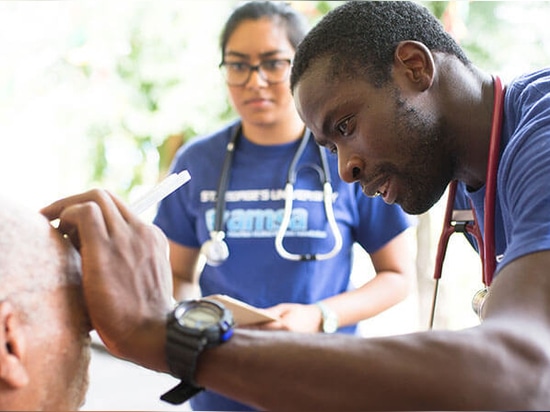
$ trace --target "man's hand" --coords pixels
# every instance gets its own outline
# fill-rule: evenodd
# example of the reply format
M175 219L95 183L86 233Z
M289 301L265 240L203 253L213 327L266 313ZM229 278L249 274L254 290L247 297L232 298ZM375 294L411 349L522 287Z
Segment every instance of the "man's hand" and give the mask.
M94 190L59 200L40 210L50 221L59 218L59 230L69 236L81 253L84 294L92 324L112 354L156 370L168 371L164 353L166 315L171 309L172 284L167 241L160 229L141 220L113 195L104 190Z

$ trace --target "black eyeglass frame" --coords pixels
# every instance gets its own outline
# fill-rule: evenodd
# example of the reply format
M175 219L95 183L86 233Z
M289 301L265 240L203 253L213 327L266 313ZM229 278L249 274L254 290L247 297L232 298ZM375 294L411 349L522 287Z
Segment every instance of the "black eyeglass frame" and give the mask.
M256 65L251 65L245 62L230 62L222 61L218 66L220 70L224 73L224 78L227 85L237 87L246 85L250 79L253 71L257 71L261 78L270 85L278 84L283 82L287 80L290 74L290 70L292 63L292 59L269 59L263 61ZM263 65L274 62L284 62L288 63L287 71L285 76L281 80L275 81L271 81L266 78L265 72L261 69ZM248 73L244 81L237 83L230 83L227 79L227 70L225 66L229 64L238 64L248 66Z

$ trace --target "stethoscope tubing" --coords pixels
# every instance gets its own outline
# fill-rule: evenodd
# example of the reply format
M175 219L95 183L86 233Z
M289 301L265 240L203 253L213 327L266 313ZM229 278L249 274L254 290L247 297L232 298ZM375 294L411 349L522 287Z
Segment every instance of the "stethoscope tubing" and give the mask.
M285 259L293 261L300 261L323 260L329 259L337 255L340 251L343 244L343 240L335 219L335 215L333 209L333 202L332 198L333 192L330 182L326 181L323 184L323 199L327 221L334 237L334 244L332 249L328 253L312 254L296 254L288 252L283 245L284 236L288 228L292 211L294 191L293 184L289 182L285 185L285 205L283 218L275 239L275 246L278 253Z
M285 259L293 261L301 261L324 260L329 259L337 255L341 250L343 243L342 237L336 222L333 207L333 192L332 188L329 168L326 154L320 146L318 150L321 163L321 168L314 164L308 166L312 168L319 174L320 180L323 186L323 199L326 217L330 228L334 237L334 244L332 249L328 253L312 254L297 254L287 251L283 244L284 237L289 226L293 206L294 192L294 185L296 181L298 170L297 165L305 150L309 141L311 133L307 129L289 167L286 185L285 186L285 206L282 220L275 238L275 247L279 255Z
M236 126L231 137L231 138L226 147L226 153L222 167L222 172L221 172L218 185L217 196L216 210L214 230L216 232L220 232L223 224L223 212L225 209L225 193L227 190L229 178L231 168L237 141L237 138L241 130L241 126Z
M486 174L487 178L485 198L484 217L485 226L483 247L484 251L483 255L484 283L488 288L491 285L496 268L495 249L495 212L496 196L497 176L500 153L500 141L501 137L504 95L504 90L499 76L494 76L494 101L492 118L493 122L491 132L487 170Z
M438 244L434 272L434 278L436 282L432 305L430 324L432 329L434 319L439 280L442 274L443 262L450 236L456 232L466 232L474 236L477 242L482 265L482 281L485 288L474 295L473 308L481 319L483 304L496 271L495 232L496 194L498 167L500 156L500 146L505 90L499 77L493 75L494 93L494 99L488 159L486 173L486 188L484 202L484 232L482 236L473 207L473 220L452 225L454 204L458 181L454 180L449 184L448 197L444 219L444 226Z
M494 100L490 141L486 177L486 189L484 203L484 222L485 226L483 237L478 233L479 225L473 212L473 223L468 231L475 236L478 243L479 251L483 264L483 282L488 288L492 282L496 266L495 251L495 218L496 184L500 150L500 138L502 127L504 89L499 76L494 76ZM440 279L443 261L449 236L457 229L451 225L457 181L452 181L449 186L448 199L446 207L444 227L439 241L434 274L434 279Z
M275 238L275 248L279 255L285 259L296 261L325 260L333 257L339 253L343 244L342 236L335 219L333 207L333 192L331 184L330 172L326 154L319 145L318 149L321 163L321 167L315 164L307 165L317 171L323 187L323 200L326 217L334 238L333 248L328 253L314 254L294 254L286 250L283 244L284 238L289 226L292 212L294 195L294 187L297 177L298 169L297 165L305 150L310 139L311 133L307 128L289 167L285 189L285 202L282 221ZM226 154L222 168L222 172L219 180L217 194L215 224L214 229L211 233L211 242L218 244L224 241L225 234L222 229L225 206L225 194L227 190L232 162L237 145L237 140L243 127L239 124L234 127L233 133L227 145ZM211 262L216 261L216 265L222 262L213 258Z

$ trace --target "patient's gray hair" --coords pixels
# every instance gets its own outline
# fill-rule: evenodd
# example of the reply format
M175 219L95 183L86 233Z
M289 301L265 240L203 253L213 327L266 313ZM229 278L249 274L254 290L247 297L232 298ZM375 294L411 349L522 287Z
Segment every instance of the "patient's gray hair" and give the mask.
M13 200L0 196L0 301L8 299L25 314L40 304L38 292L44 292L51 291L70 284L79 285L81 280L79 256L70 243L68 239L64 239L57 230L52 227L46 219L36 211L31 210Z

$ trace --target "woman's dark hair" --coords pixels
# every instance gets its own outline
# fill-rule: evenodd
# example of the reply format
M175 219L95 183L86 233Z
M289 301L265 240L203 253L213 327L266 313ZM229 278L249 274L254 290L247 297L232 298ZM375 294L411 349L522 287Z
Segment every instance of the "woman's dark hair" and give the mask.
M374 87L380 87L390 80L390 72L396 47L399 42L409 40L421 42L432 51L442 52L455 56L466 65L471 64L463 51L451 36L447 33L438 19L422 5L407 1L350 1L332 10L313 28L297 48L291 75L291 90L311 65L312 60L323 57L330 57L330 77L363 75Z
M305 36L308 30L307 22L304 16L299 13L288 4L281 2L259 1L252 1L244 4L235 9L226 22L220 38L220 46L223 62L225 55L225 48L229 38L241 23L246 20L257 20L263 18L268 18L274 21L278 20L285 29L290 43L295 49Z

